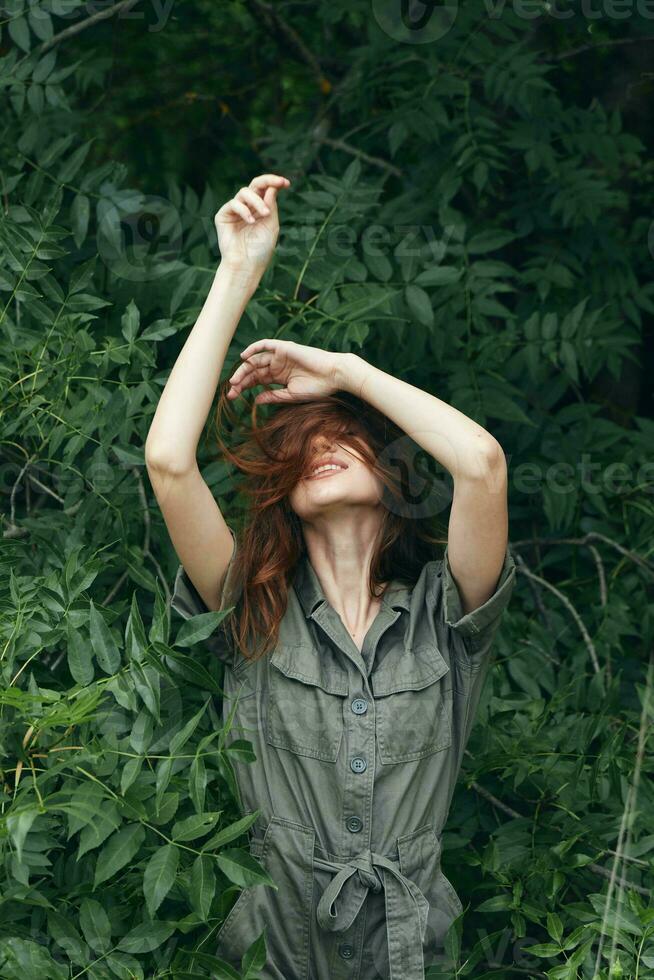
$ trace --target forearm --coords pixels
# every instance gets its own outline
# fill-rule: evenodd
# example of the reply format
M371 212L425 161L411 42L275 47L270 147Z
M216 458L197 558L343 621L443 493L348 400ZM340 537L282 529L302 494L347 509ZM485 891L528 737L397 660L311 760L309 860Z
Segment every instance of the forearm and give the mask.
M341 388L353 393L386 415L419 445L449 471L453 478L486 479L494 472L506 465L504 454L497 440L483 427L444 401L373 366L356 354L344 355L341 372Z
M246 270L238 270L221 263L218 267L206 300L172 368L160 398L146 439L145 452L148 468L184 472L196 465L197 447L213 401L228 350L237 326L249 300L257 288L260 276Z

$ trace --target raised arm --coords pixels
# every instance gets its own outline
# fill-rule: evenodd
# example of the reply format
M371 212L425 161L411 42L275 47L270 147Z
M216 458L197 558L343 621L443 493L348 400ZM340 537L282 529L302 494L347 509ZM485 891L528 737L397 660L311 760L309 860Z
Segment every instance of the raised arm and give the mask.
M151 483L175 550L190 579L209 609L218 609L223 578L233 551L233 537L209 488L200 473L196 457L197 447L212 404L230 343L247 303L255 291L273 252L279 232L276 197L278 191L289 186L288 178L267 174L255 178L220 209L215 218L221 259L202 309L173 366L159 401L145 444L145 461Z
M448 529L448 562L462 601L462 614L473 611L489 599L494 592L502 570L508 542L507 465L501 445L487 430L446 402L369 364L357 355L349 353L341 363L342 386L368 402L386 415L449 471L453 478L454 486Z

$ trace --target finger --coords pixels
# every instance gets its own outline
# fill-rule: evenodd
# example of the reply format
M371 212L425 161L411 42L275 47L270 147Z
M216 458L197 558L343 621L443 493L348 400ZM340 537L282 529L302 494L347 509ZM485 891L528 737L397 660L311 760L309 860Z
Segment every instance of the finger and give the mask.
M229 380L230 384L235 385L240 385L248 378L250 374L263 368L269 368L272 360L272 358L267 359L252 365L249 362L242 365L236 370Z
M286 389L277 389L279 390L262 392L256 395L253 401L258 404L263 403L288 402L297 400L295 396Z
M232 199L226 207L227 212L234 213L248 223L254 223L255 219L250 210L245 203L236 199Z
M262 216L266 216L270 214L270 208L254 190L244 187L239 190L236 196L236 199L240 200L254 208Z
M286 345L292 342L273 339L264 338L251 343L240 353L240 357L244 359L249 357L254 353L265 349L271 352L276 352L282 345Z
M273 186L266 189L264 196L264 201L268 207L272 210L276 205L277 199L277 195L279 188Z
M230 381L230 385L240 391L261 384L267 384L275 382L275 377L271 371L269 365L263 365L260 367L254 367L241 376L237 379Z
M249 187L257 189L264 189L270 186L274 186L279 189L290 186L290 180L284 176L273 174L263 174L256 177L251 181Z

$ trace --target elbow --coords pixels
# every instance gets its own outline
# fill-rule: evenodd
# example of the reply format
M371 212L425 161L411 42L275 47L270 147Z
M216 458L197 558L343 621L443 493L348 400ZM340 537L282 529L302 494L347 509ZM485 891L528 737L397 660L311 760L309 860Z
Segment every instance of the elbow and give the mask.
M507 481L507 464L505 454L499 442L489 435L476 445L466 460L463 470L459 475L469 480L480 481L492 481L496 485L498 480Z
M160 474L181 476L186 474L198 465L195 457L191 460L186 460L180 456L175 457L171 456L170 452L154 445L148 445L146 441L144 453L145 465L150 476Z

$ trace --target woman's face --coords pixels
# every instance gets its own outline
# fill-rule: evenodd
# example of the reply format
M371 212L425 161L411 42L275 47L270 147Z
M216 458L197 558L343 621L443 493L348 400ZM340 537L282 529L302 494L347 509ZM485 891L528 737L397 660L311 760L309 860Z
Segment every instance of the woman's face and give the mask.
M337 440L318 437L313 443L309 472L296 485L289 496L290 505L299 517L307 520L349 504L359 506L367 504L376 507L382 498L383 483L369 468L351 436L360 435L352 428ZM332 456L339 469L330 468L314 474L314 470L326 461Z

